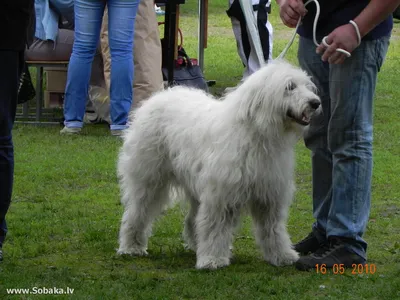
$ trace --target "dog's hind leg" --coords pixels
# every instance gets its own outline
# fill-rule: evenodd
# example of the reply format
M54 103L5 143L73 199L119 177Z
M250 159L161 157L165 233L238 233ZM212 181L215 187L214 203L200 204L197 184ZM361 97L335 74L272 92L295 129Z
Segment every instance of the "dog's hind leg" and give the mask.
M269 203L268 205L259 201L252 202L250 207L254 225L255 225L255 233L257 242L261 248L264 256L264 259L273 265L277 266L290 265L297 261L299 257L298 253L292 249L290 238L286 228L287 210L287 206L281 202Z
M158 187L155 185L147 184L143 184L139 186L132 184L125 193L124 197L128 198L125 202L125 211L123 215L119 237L119 245L118 254L125 254L142 256L147 254L147 249L148 239L151 233L152 224L156 217L161 214L163 209L169 201L169 190L167 186Z
M200 203L199 211L196 218L197 246L197 259L196 268L201 269L215 269L229 265L230 261L231 251L230 247L232 243L234 227L236 223L235 219L239 217L239 212L237 209L223 206L218 204L206 203Z
M185 243L185 248L195 251L196 251L197 247L196 236L196 227L195 229L196 221L196 217L198 212L199 204L198 200L186 193L186 195L189 199L190 207L185 219L185 222L183 236Z

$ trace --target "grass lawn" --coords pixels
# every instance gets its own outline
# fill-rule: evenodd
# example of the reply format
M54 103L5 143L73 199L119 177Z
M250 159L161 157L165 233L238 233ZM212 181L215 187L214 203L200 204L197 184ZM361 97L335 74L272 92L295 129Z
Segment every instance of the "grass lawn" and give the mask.
M122 208L119 202L119 191L115 169L117 154L122 141L110 136L107 126L86 126L81 136L65 137L58 134L60 127L46 127L16 126L14 131L16 168L13 202L8 215L9 235L4 247L5 259L0 265L0 299L50 299L54 296L21 295L15 296L7 295L6 288L73 288L74 294L63 298L80 299L329 299L400 299L400 119L399 115L400 87L400 26L397 22L386 62L379 75L375 104L374 167L371 216L365 238L369 243L369 263L376 266L375 274L353 274L350 270L341 275L332 273L298 272L292 266L277 268L263 262L254 240L249 219L245 218L235 240L234 260L231 266L214 272L194 270L195 254L183 249L181 237L184 209L179 207L169 210L155 225L154 234L149 243L149 258L126 258L117 256L115 252ZM205 52L205 77L218 81L212 92L219 94L225 87L235 85L241 77L242 70L229 20L225 13L228 0L210 0L208 47ZM290 212L289 229L293 242L303 238L309 231L312 223L311 186L311 173L309 152L300 141L296 149L297 159L296 177L298 190ZM184 45L189 55L196 57L197 42L196 1L190 1L181 8L181 26L185 37ZM275 4L271 20L275 28L274 57L278 55L288 41L291 31L281 25ZM296 64L296 43L286 57Z

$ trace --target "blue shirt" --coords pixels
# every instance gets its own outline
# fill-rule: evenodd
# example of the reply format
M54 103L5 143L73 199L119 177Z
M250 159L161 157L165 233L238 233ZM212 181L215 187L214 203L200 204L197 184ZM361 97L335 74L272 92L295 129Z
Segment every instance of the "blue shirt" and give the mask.
M349 23L349 21L355 19L368 4L370 0L318 0L320 7L320 16L317 25L317 30L316 35L318 41L321 41L323 37L329 35L332 31L338 27ZM303 18L302 25L299 27L298 32L301 36L308 38L313 38L313 24L316 13L316 5L312 2L305 7L308 11L307 15ZM368 40L380 38L380 37L390 35L393 25L393 19L391 15L388 18L378 25L363 38L364 40Z
M74 23L74 0L35 0L36 24L36 29L35 36L42 40L47 40L56 41L58 33L58 29L60 15L66 18L70 23Z
M36 25L36 29L35 34L36 37L42 40L50 40L55 41L57 37L58 33L58 22L59 18L56 12L49 8L49 0L35 0Z

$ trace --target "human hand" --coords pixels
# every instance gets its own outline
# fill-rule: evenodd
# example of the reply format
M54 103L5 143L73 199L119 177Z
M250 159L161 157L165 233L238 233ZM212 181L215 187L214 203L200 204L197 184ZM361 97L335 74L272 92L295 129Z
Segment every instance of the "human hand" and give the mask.
M337 28L329 34L325 40L329 46L327 47L322 43L317 47L316 51L318 54L322 54L322 60L327 61L331 64L340 64L344 62L347 57L344 53L336 51L336 49L340 48L350 53L359 46L359 42L358 37L354 27L350 24L346 24L341 26Z
M277 0L277 2L280 8L280 16L284 24L289 27L292 28L296 27L297 24L300 18L302 18L307 12L304 5L303 1L299 0Z

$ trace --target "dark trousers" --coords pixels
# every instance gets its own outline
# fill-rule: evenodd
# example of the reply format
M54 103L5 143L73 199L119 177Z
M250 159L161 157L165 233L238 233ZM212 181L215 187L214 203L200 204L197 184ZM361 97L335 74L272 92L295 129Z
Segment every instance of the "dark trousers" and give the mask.
M12 136L12 130L16 114L17 98L19 81L23 66L24 60L24 51L18 51L0 50L0 137L0 245L1 247L6 235L7 227L5 217L10 205L13 185L14 165L14 156Z

